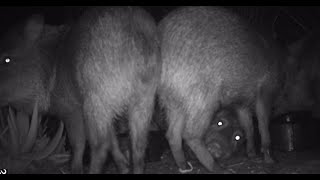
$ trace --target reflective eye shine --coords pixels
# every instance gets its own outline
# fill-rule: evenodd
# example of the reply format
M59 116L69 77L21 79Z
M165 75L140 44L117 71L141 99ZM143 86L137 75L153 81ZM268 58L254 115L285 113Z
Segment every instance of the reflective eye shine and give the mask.
M5 63L8 63L12 60L10 58L5 58Z
M222 126L223 124L220 120L217 124L218 126Z
M238 135L236 137L235 135L235 140L238 141L242 138Z

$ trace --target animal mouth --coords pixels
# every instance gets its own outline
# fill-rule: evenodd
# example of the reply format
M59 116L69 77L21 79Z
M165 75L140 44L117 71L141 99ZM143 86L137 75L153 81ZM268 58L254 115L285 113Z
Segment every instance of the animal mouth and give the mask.
M208 150L210 153L212 155L216 158L220 158L222 154L221 147L218 143L212 143L208 148Z
M225 143L221 140L212 139L212 140L206 143L207 148L209 152L213 157L217 159L221 159L221 160L229 157L230 153L229 151L232 149L228 148L227 144Z

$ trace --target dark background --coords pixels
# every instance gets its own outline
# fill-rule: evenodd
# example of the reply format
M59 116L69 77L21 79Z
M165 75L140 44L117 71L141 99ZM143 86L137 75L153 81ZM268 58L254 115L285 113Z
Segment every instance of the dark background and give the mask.
M278 40L285 45L287 45L297 40L306 33L318 28L320 16L320 7L314 6L228 6L226 7L238 13L246 18L265 31L268 31L269 34L274 33L276 34ZM39 14L44 14L46 23L51 24L61 24L76 18L88 7L84 6L16 6L14 7L0 7L0 20L1 24L0 33L7 30L10 26L18 21L21 21L32 14L41 13ZM153 16L158 23L161 19L169 12L179 6L141 6L144 8Z

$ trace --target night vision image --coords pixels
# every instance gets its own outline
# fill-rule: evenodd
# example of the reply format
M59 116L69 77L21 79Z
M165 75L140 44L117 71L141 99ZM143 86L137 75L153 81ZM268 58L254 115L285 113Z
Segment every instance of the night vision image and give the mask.
M2 24L0 31L0 174L285 174L320 174L320 57L320 7L296 6L103 6L17 6L13 7L0 7L0 20Z

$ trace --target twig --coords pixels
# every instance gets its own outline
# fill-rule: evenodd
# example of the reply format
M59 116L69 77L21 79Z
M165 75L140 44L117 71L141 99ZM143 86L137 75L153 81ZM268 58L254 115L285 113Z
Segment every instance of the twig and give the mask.
M240 165L241 165L245 162L239 162L241 163L231 164L233 165L229 165L226 167L232 167Z

